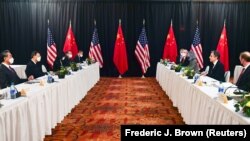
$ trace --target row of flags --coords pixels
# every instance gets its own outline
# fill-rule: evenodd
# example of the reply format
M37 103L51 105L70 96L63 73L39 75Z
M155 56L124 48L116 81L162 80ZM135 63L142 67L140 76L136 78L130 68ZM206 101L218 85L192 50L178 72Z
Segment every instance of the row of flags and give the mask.
M97 29L95 26L92 38L90 47L89 56L90 58L95 60L95 61L99 62L101 68L103 65L103 61L101 52L101 48L99 43L98 32L97 34ZM52 69L57 56L57 52L56 45L53 39L52 34L49 27L48 26L47 41L47 62L50 68ZM65 54L67 51L71 51L72 53L72 58L74 58L77 56L78 50L78 49L73 31L72 32L71 21L67 32L66 39L64 44L63 51ZM49 20L48 23L49 25Z
M118 70L120 74L121 75L125 73L128 69L127 54L125 42L122 30L121 22L119 19L119 24L115 45L114 52L113 61ZM142 69L143 74L145 74L147 70L148 67L150 67L150 58L149 54L148 43L145 28L145 22L144 20L142 31L139 37L139 39L136 46L135 53L136 56ZM93 33L89 52L89 56L90 58L95 60L95 61L99 62L101 69L103 66L103 62L100 43L96 26L96 21ZM48 26L47 45L47 62L50 68L53 68L54 62L55 61L57 56L57 52L56 45L53 39L52 34L49 27ZM72 32L71 22L67 33L66 38L64 45L63 52L72 51L72 55L73 59L77 54L78 52L78 48L75 39L73 31Z
M115 43L113 61L120 74L121 75L125 73L128 69L127 55L126 46L121 24L121 20L119 20L119 24ZM143 26L137 42L135 51L135 55L141 67L142 72L143 76L147 71L150 66L150 58L148 42L145 27L145 20L143 20ZM168 33L164 47L163 55L162 59L168 59L173 62L175 62L178 55L177 49L177 45L174 33L172 21L171 19L171 24ZM89 57L100 63L100 67L103 67L103 62L101 48L99 41L98 33L96 26L96 21L92 37L89 53ZM217 48L217 51L221 54L220 60L224 65L225 71L229 71L228 51L228 47L226 29L225 22L224 25ZM204 68L203 61L202 48L200 40L200 34L198 26L198 22L197 25L193 41L191 45L191 49L196 56L197 61L200 69ZM52 68L55 60L57 56L57 52L56 45L53 39L51 31L48 26L47 45L47 61L48 65ZM63 49L64 52L71 51L73 58L77 55L78 49L72 29L70 21L70 23Z
M175 37L173 28L172 21L171 22L170 28L169 30L164 48L163 57L161 58L166 59L168 59L173 62L176 62L176 59L178 55L177 50L177 45ZM227 71L229 70L229 66L228 47L228 43L227 39L226 26L224 21L224 24L222 32L216 49L220 54L220 60L223 64L224 66L224 70ZM199 68L201 69L204 67L203 62L202 47L200 39L200 34L198 26L198 22L196 28L194 37L193 41L191 45L191 49L194 53L196 57L198 64Z

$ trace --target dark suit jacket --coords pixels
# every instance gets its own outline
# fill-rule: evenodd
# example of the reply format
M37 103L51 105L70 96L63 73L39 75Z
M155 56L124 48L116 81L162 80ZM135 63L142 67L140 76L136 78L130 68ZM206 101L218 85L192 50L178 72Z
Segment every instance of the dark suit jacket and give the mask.
M13 68L13 71L12 71L4 65L2 63L0 66L0 87L1 89L11 85L11 84L13 81L15 85L27 81L27 79L20 79L18 75L17 74Z
M71 60L69 59L67 58L69 57L64 57L60 60L62 60L62 64L64 67L69 66L70 66L70 64Z
M176 64L181 64L181 66L188 66L190 62L189 61L189 57L185 57L185 58L184 62L181 62L180 57L179 55L176 60Z
M27 65L25 72L27 77L31 76L32 75L35 77L33 78L37 78L42 76L46 74L47 73L42 72L42 67L40 63L35 64L33 61L30 61Z
M250 67L249 65L242 75L238 80L236 84L238 87L238 88L249 92L250 90Z
M53 69L53 71L57 71L60 70L62 63L61 65L61 60L59 56L57 57L56 58L54 62Z
M80 57L77 55L74 60L76 63L82 63L84 61L83 57Z
M213 68L213 62L210 66L210 68L207 76L208 76L222 82L225 82L224 73L225 75L224 66L219 60Z

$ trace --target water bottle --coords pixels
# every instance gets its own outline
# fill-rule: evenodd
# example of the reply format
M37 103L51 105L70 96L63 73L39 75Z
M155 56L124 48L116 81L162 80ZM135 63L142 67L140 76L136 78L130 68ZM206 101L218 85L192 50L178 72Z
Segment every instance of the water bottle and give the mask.
M194 77L194 83L197 83L195 82L199 79L199 75L197 73Z
M53 77L49 74L48 73L47 82L48 83L53 83Z
M16 93L17 93L13 82L12 81L10 89L10 93L11 99L15 99L16 97Z
M220 82L220 84L218 88L218 99L219 101L224 103L228 103L228 100L226 95L224 95L224 85L223 87L222 82Z
M48 74L47 77L47 83L50 83L50 74Z
M222 82L220 82L218 89L218 93L220 94L224 94L224 85L223 87Z

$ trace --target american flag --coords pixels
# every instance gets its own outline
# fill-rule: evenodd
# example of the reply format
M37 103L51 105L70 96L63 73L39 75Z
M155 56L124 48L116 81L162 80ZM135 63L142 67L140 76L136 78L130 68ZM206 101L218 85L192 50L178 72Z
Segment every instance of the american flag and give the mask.
M95 60L95 61L99 62L101 69L103 66L103 61L101 51L101 47L99 43L98 32L97 34L97 29L95 26L93 34L90 48L89 52L89 56L90 58Z
M200 34L198 26L197 26L193 41L192 45L191 46L191 50L194 52L197 59L198 64L200 69L204 68L203 67L203 60L202 51L202 47L200 41Z
M141 32L141 33L139 37L139 41L138 39L135 51L135 54L137 58L137 59L139 62L140 63L143 74L145 74L147 70L148 67L150 67L150 58L148 44L145 28L144 25Z
M54 62L57 56L57 52L56 45L53 39L52 34L49 28L48 28L47 43L47 60L48 64L52 70L54 63Z

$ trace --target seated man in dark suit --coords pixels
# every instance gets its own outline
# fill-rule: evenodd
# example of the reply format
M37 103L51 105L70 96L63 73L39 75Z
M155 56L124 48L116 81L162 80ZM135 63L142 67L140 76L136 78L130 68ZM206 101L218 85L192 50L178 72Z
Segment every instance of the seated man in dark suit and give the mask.
M242 72L241 73L236 84L238 87L238 88L249 92L250 90L250 52L244 51L246 52L243 52L241 53L239 58L241 63L243 66Z
M54 62L53 67L53 71L55 71L55 72L59 70L60 70L60 69L62 65L61 57L59 56L57 56Z
M180 49L180 56L177 57L176 62L177 64L181 64L181 66L188 66L189 65L189 61L188 52L186 49Z
M66 66L70 66L71 61L72 62L71 58L72 60L72 52L71 51L67 51L65 54L65 55L61 60L63 66L65 67Z
M25 72L27 77L31 76L32 75L35 77L33 78L37 78L42 76L46 74L46 72L45 74L42 70L42 66L39 62L41 61L41 57L39 52L35 51L34 50L31 54L31 59L27 65Z
M77 55L74 60L76 63L82 63L84 61L83 56L83 51L81 50L80 49Z
M212 50L209 58L211 63L210 68L207 75L208 76L222 82L225 82L224 73L225 73L224 69L224 65L219 61L220 56L219 52L214 50L213 52Z
M9 50L6 50L1 53L1 57L0 57L2 62L0 66L0 88L7 88L5 87L10 86L12 82L15 84L17 84L27 81L27 79L22 79L19 78L19 77L13 68L10 67L11 63L12 65L14 61L14 57L13 59L12 55ZM29 80L32 80L33 78L33 76L30 76L28 79Z

